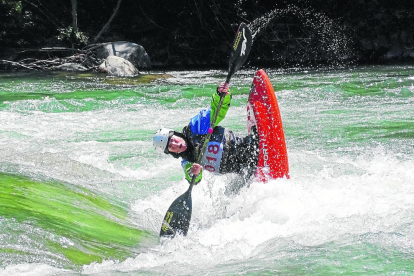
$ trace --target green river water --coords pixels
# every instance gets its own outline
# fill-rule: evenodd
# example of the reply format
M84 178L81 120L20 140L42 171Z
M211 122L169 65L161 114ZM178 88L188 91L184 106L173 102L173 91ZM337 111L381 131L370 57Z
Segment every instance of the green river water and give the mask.
M188 236L159 241L158 235L162 219L171 202L184 192L189 184L184 180L179 160L159 154L152 145L152 135L163 126L180 131L201 108L208 107L211 95L219 83L225 80L226 72L214 70L153 72L129 79L107 77L98 74L50 73L0 73L0 275L380 275L413 275L414 266L414 66L369 66L349 69L323 70L290 69L286 70L265 69L276 91L286 136L291 178L273 180L265 184L254 182L236 192L238 176L205 174L204 179L193 191L193 216ZM230 110L221 124L241 136L246 135L246 102L255 69L242 70L233 77L231 87L233 98Z

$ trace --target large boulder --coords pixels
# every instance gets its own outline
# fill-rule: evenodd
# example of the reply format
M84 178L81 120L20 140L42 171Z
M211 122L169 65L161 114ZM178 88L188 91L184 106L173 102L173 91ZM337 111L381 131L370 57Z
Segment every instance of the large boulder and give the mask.
M99 71L107 73L110 75L125 77L130 77L138 75L139 73L138 69L130 62L127 60L123 58L115 56L108 56L105 60L99 67Z
M97 50L97 54L98 58L106 59L109 56L115 56L123 58L131 62L135 67L145 69L149 69L151 66L151 62L150 58L143 47L135 43L123 41L115 42L106 43L101 47Z

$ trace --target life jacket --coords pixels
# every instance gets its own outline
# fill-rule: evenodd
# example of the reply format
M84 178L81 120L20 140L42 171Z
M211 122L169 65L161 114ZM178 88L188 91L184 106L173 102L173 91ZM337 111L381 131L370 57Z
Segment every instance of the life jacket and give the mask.
M257 164L258 148L258 141L249 136L242 138L236 137L232 131L227 128L216 126L207 145L206 150L203 156L202 164L205 170L215 173L238 173L244 168L248 166L254 166ZM204 139L210 126L210 109L202 109L200 113L193 117L188 125L184 127L182 133L189 145L189 151L185 159L184 157L182 162L196 162L204 142Z
M229 155L229 144L232 142L230 141L235 139L233 132L226 128L220 126L216 126L213 130L211 137L208 143L202 160L202 164L205 170L215 173L224 173L224 169ZM188 161L192 162L196 162L202 148L206 134L198 134L191 131L190 125L183 129L183 133L187 140L189 144L191 144L192 153L188 157Z

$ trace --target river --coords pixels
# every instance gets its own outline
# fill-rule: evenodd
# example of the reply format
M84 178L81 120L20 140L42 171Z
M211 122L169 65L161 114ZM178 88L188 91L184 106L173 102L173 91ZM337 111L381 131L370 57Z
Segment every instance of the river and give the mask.
M237 175L216 176L206 172L203 181L193 189L193 215L188 236L159 241L158 235L163 217L170 204L187 189L188 184L184 179L179 160L156 152L152 144L152 135L163 126L180 131L201 108L208 107L211 95L219 83L225 80L226 72L218 70L152 72L150 76L127 79L107 77L92 73L0 73L0 275L339 275L409 275L414 269L414 66L366 66L347 69L265 69L276 91L285 132L290 169L290 179L277 179L264 184L255 182L236 191ZM227 116L221 123L241 136L246 135L246 102L255 69L242 70L233 77L231 84L233 99Z

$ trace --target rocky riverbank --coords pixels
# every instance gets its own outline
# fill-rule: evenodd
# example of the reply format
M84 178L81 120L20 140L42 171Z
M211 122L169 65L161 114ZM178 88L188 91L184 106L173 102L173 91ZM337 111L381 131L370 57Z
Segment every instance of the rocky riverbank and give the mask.
M146 59L139 65L132 59L118 56L129 61L140 71L140 66L147 68L149 59L152 68L169 68L226 67L231 43L238 25L242 21L249 24L254 36L254 44L246 65L252 66L286 67L291 66L347 65L347 64L414 62L414 1L385 1L369 0L347 1L303 1L299 0L273 1L258 0L254 1L227 0L214 3L200 1L178 0L173 3L145 3L129 0L124 0L110 28L102 36L100 41L125 41L145 48ZM0 18L0 26L4 26L4 30L0 29L0 59L5 60L0 67L5 68L19 68L12 62L22 63L26 66L35 59L48 61L30 65L34 67L50 65L57 69L67 69L79 62L87 70L100 67L105 58L99 56L93 37L106 22L113 11L113 7L109 7L96 0L92 0L78 3L78 14L79 30L75 32L68 27L60 27L73 25L66 13L71 8L69 3L59 4L51 0L44 0L43 10L24 1L12 0L0 6L0 13L6 15ZM112 48L113 43L101 43L108 46L105 51L116 57ZM63 64L53 64L53 58L67 58ZM77 70L85 69L78 66Z

